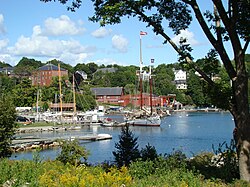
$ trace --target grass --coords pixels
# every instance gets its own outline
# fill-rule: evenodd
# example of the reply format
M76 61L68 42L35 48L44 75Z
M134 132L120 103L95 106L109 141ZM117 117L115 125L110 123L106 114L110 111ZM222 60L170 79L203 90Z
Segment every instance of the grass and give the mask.
M18 123L18 127L20 128L24 128L37 127L42 127L55 126L59 127L63 125L59 124L51 123L43 122L34 122L36 123L32 123L28 125L25 125Z

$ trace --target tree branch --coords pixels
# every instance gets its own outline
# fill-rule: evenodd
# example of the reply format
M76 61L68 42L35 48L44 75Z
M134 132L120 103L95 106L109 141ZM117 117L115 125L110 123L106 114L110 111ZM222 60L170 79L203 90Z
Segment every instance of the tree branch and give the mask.
M229 19L222 3L221 0L213 0L214 3L217 8L218 11L222 21L223 22L228 33L231 41L234 41L232 42L231 43L234 50L235 51L237 51L241 49L241 47L240 40L236 31L236 20L237 14L235 9L233 9L233 14L232 19Z
M178 54L185 58L185 61L189 64L191 64L194 68L204 79L206 81L212 86L214 85L214 82L198 67L195 64L188 56L184 54L184 53L171 39L164 31L164 30L161 25L153 21L136 7L133 7L134 11L139 15L150 25L161 35L166 39L166 41L170 43L170 44Z
M212 44L219 54L224 65L228 72L230 79L233 79L236 75L236 73L233 67L225 49L222 41L217 41L212 34L205 21L202 15L196 0L192 0L191 4L190 2L189 4L192 8L194 11L196 17L201 27L211 44ZM216 6L218 9L217 5ZM214 1L216 0L212 0ZM219 9L218 10L219 12Z
M247 49L250 42L250 39L248 38L243 48L243 53L245 53Z

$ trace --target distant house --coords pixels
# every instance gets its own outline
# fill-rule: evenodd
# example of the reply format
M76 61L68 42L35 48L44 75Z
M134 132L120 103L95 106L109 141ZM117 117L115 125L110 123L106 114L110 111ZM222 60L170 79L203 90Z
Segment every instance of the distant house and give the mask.
M97 102L102 103L115 104L119 104L120 100L121 100L121 96L125 95L122 87L100 87L98 88L92 88L91 90L94 95L95 95L96 99Z
M0 73L4 74L9 76L13 74L14 68L15 67L2 67L4 68L0 68Z
M38 86L36 85L45 86L49 86L52 82L52 78L58 76L59 76L59 71L58 66L56 66L52 64L47 64L39 68L32 73L32 85ZM68 70L64 69L65 68L60 68L60 75L63 76L68 76Z
M80 76L83 80L87 80L87 74L83 71L76 71L75 74L75 76Z
M177 90L178 89L182 89L186 90L187 88L187 75L186 71L180 70L174 70L175 79L174 81L176 85Z

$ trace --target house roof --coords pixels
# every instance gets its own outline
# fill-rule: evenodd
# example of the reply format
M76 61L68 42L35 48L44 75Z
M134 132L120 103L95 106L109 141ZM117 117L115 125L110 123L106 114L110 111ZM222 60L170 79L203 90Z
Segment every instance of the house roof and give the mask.
M101 71L104 73L113 73L117 71L117 68L112 68L114 67L110 68L105 68L97 69L95 73Z
M80 76L83 80L87 78L87 74L83 71L77 71L74 73L75 77L79 77Z
M56 66L52 64L48 63L50 64L47 64L37 69L40 71L58 71L58 66ZM63 68L60 68L61 71L67 71Z
M101 87L99 88L91 88L91 92L92 91L94 95L98 96L107 95L118 96L122 95L123 88L121 87Z

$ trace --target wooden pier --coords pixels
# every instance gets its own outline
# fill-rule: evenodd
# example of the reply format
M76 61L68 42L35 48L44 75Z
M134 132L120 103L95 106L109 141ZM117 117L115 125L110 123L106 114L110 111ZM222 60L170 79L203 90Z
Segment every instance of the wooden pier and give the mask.
M37 148L41 148L44 149L59 146L61 143L60 139L61 140L70 140L89 141L98 141L112 139L112 136L109 134L92 134L94 135L76 136L70 136L60 137L44 138L40 138L32 137L32 136L24 138L20 138L12 140L12 148L13 152L17 152L35 149Z

